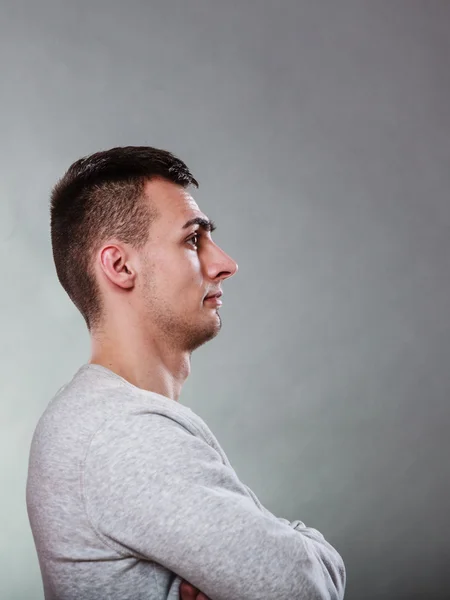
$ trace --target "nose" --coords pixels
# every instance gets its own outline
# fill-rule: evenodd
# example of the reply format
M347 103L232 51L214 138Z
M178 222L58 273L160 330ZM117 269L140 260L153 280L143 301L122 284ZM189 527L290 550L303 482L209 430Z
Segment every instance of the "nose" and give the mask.
M227 254L220 248L216 245L214 254L211 258L208 269L208 274L211 279L217 279L224 280L229 278L238 272L238 264Z

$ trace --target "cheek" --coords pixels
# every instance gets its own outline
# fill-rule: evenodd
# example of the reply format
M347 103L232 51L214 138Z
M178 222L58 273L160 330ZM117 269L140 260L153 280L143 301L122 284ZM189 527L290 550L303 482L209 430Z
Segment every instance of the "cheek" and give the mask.
M193 257L187 257L181 270L178 275L178 280L188 294L196 298L201 295L203 288L203 275L200 261L197 255L193 253Z
M203 278L201 262L197 253L193 251L172 252L168 251L160 251L153 255L149 267L153 274L149 276L155 278L155 283L161 294L167 297L169 291L176 294L178 292L194 299L202 295L203 289Z
M193 298L202 293L203 278L201 264L194 252L192 256L187 255L176 261L169 261L165 259L164 263L159 266L159 271L161 275L161 280L166 288L175 292L179 292L183 294L187 297Z
M186 251L182 256L179 262L179 268L188 272L192 274L198 273L202 272L201 262L198 253L193 251Z

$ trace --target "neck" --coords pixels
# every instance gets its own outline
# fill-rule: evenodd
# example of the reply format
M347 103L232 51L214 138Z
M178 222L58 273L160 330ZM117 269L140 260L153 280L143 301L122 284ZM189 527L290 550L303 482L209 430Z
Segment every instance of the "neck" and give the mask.
M92 335L91 356L89 363L104 366L139 388L157 393L173 400L178 401L184 383L190 372L190 352L170 347L154 340L119 340L110 335L101 337Z

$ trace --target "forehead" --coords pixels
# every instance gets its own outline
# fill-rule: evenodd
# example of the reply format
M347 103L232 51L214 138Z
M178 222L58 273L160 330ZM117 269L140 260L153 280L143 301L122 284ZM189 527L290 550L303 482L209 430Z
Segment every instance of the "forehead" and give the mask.
M189 219L198 216L204 216L189 191L178 185L163 179L157 178L145 183L145 193L151 203L157 210L159 214L158 222L168 224L183 223Z

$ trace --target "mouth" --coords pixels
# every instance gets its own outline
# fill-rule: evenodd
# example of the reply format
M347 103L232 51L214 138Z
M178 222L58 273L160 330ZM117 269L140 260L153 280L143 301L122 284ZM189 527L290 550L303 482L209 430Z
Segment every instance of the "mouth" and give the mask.
M220 296L222 296L222 292L219 292L219 293L205 297L204 302L207 303L212 306L220 306L222 305L222 301L220 300Z
M215 294L213 294L206 296L204 300L206 300L216 298L218 299L219 298L223 295L223 292L220 291Z

